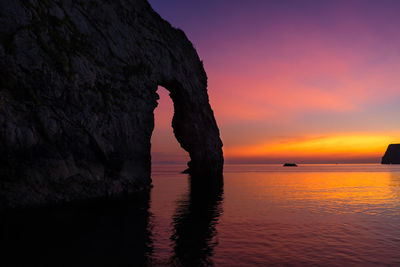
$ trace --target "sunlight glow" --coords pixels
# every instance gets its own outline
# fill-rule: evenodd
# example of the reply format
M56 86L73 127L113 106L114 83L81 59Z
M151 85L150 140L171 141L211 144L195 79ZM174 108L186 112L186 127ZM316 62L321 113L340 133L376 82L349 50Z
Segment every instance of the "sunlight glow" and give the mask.
M388 143L396 141L396 137L381 134L377 135L349 134L337 135L317 137L307 137L299 139L294 139L285 141L271 142L267 142L259 145L247 146L240 146L224 149L227 156L233 157L238 156L242 157L257 156L265 156L282 157L286 155L309 158L313 156L318 156L328 158L333 158L339 155L351 158L351 157L368 156L381 156L382 152L386 149Z

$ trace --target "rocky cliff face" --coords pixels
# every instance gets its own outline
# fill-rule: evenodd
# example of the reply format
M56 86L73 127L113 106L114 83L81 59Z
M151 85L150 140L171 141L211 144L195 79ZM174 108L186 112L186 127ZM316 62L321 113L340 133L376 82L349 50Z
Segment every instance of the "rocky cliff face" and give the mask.
M381 163L384 164L400 164L400 144L390 144L387 149L382 159Z
M154 125L153 112L157 104L156 88L160 85L169 90L175 110L172 124L176 138L184 149L189 152L191 159L189 164L191 173L200 174L204 177L217 177L222 174L223 160L218 128L208 101L206 73L193 46L182 31L174 28L157 14L146 0L0 0L0 206L7 207L58 202L129 193L150 186L150 140Z

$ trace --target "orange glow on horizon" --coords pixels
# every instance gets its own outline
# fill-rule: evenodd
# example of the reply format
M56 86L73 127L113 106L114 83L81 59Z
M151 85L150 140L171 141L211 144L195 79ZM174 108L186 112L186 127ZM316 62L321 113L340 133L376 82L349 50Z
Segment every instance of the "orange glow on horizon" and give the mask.
M320 157L329 159L340 158L371 157L381 157L383 154L388 144L400 139L395 136L391 136L379 134L344 134L340 135L335 135L319 137L308 137L286 141L280 140L269 142L265 142L259 145L239 146L225 148L224 152L227 157L239 157L243 158L250 157L259 157L280 158L288 157L307 158L316 158Z

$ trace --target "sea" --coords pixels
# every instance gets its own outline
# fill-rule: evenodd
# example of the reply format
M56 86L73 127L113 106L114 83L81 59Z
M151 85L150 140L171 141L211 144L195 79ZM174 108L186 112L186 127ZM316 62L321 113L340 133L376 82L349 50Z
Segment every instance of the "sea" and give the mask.
M181 172L186 166L178 164L153 164L152 171L153 187L149 193L139 200L135 198L116 202L67 208L60 211L38 211L28 215L15 215L3 228L11 266L25 263L29 266L400 266L400 165L362 164L339 164L325 165L301 164L297 167L267 164L226 164L224 168L223 184L201 184Z

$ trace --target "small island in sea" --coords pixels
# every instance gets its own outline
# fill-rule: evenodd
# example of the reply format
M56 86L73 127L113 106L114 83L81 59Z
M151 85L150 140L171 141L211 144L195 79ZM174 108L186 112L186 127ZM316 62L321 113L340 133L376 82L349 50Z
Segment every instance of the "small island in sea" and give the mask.
M298 167L296 163L285 163L284 162L283 167Z

